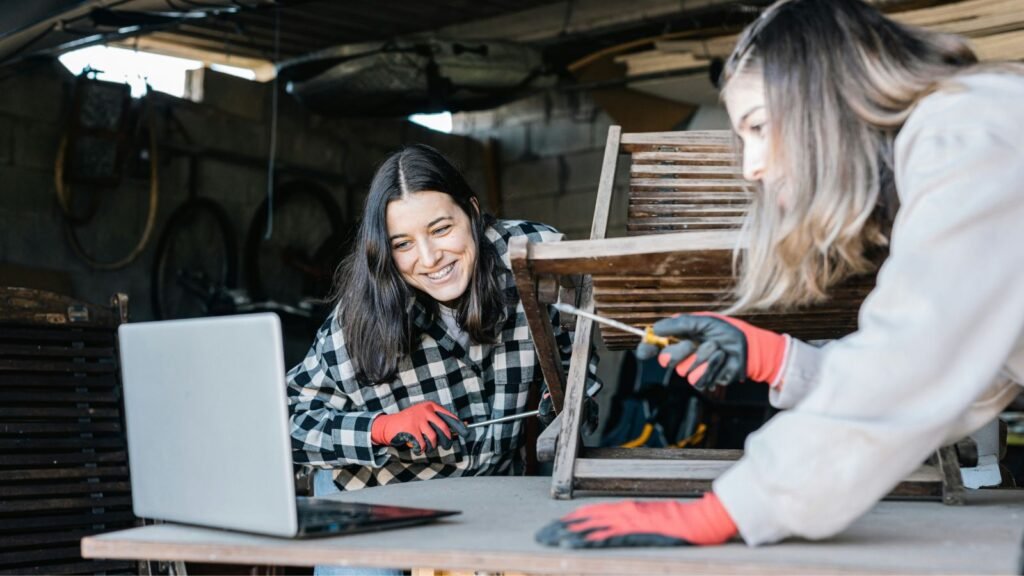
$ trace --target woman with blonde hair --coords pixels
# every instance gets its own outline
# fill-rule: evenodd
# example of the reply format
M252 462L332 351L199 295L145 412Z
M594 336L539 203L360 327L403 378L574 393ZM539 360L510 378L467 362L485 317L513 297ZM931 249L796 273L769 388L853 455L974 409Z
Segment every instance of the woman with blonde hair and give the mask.
M979 65L964 39L898 24L859 0L783 0L772 5L744 31L722 74L722 96L743 152L743 174L759 189L744 229L749 248L736 255L740 274L736 303L726 313L771 307L787 308L825 299L837 282L880 265L875 288L860 308L858 331L821 349L720 314L679 315L656 323L657 334L689 339L660 351L641 344L636 353L673 367L698 387L725 385L744 378L769 384L771 404L786 409L748 439L744 458L713 483L713 491L697 502L626 502L586 506L542 529L536 537L544 543L569 547L722 544L738 534L749 546L771 543L790 537L824 539L841 531L871 507L940 446L956 441L992 419L1016 397L1024 380L1024 144L1024 73L1015 65Z

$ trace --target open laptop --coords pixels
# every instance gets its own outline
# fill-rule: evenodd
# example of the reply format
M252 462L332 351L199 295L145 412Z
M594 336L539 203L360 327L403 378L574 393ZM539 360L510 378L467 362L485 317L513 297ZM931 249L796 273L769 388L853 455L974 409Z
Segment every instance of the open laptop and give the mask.
M141 517L286 537L329 535L393 528L428 522L457 512L296 497L287 407L280 323L276 314L260 314L125 324L118 328L134 512Z

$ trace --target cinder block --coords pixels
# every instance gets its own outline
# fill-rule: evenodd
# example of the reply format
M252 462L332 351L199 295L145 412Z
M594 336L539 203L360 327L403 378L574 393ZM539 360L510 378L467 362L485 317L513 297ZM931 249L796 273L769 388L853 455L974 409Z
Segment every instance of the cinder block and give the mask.
M13 137L12 117L0 113L0 165L8 165L14 162L14 158L12 145Z
M525 219L549 224L558 228L560 219L557 210L557 199L551 196L520 200L511 203L506 199L504 203L503 217L509 219Z
M53 60L35 60L17 65L8 72L0 83L0 112L16 116L51 122L56 122L64 116L71 102L70 93L75 78L54 58Z
M547 123L533 123L530 127L530 133L529 146L531 151L540 156L548 156L589 150L595 148L594 125L589 122L579 122L565 116L555 118Z
M12 121L11 132L12 136L13 162L17 166L42 170L54 170L56 155L60 139L64 128L56 123L43 121L32 118L17 118Z
M557 198L557 208L560 221L566 229L584 229L589 230L592 226L596 195L596 187L591 187L569 192Z
M0 166L0 180L3 184L0 193L0 207L15 214L46 214L55 208L56 200L53 176L52 172L32 169L19 166ZM10 223L13 227L20 228L24 225L20 222L15 221Z
M265 119L265 115L268 105L271 84L252 81L215 71L208 68L193 71L202 77L203 92L202 103L229 114L243 117L251 121L262 123Z
M501 177L503 197L507 207L510 201L557 195L559 187L560 162L557 157L548 157L525 162L514 163L503 166Z

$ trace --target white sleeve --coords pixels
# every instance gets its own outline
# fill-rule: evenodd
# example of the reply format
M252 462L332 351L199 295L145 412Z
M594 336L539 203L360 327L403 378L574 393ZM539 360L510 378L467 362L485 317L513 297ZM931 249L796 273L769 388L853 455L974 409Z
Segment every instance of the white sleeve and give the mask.
M1022 337L1024 318L1024 168L1021 149L1010 136L1024 127L934 123L906 136L897 149L897 183L902 203L894 225L890 256L878 275L877 285L860 309L859 331L834 343L823 360L817 386L793 409L778 415L747 441L745 457L714 483L714 489L750 546L796 536L814 539L828 537L844 529L925 460L968 413L969 408L1001 380L1000 371Z
M818 347L787 335L787 350L780 376L781 385L777 387L772 387L769 392L769 402L774 408L787 409L794 407L808 395L818 383L818 375L827 350L832 346L832 342L823 347Z

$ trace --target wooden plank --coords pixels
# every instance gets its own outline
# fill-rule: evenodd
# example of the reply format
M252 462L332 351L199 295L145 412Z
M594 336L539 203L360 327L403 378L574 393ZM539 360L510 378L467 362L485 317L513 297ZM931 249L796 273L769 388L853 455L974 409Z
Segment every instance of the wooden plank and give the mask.
M546 312L547 308L538 302L536 292L536 279L529 261L530 255L537 245L557 244L561 242L533 244L524 236L510 238L508 249L513 274L534 343L536 354L556 412L561 412L564 403L565 377L563 373L559 349L555 340L549 316Z
M656 178L639 177L630 179L630 189L651 189L684 190L694 189L708 191L744 191L745 184L739 180L723 178Z
M64 438L32 438L0 439L0 452L10 453L9 452L30 450L37 453L55 450L64 451L72 449L91 450L96 449L125 448L125 439L118 437L90 437Z
M691 166L731 166L736 165L736 154L731 149L718 152L709 151L705 152L680 152L658 151L642 151L634 152L631 156L635 166L654 163L673 164L683 164Z
M739 459L743 454L743 450L720 449L672 448L668 449L639 447L635 448L604 447L602 448L586 448L581 454L582 458L599 459L616 459L623 460L636 459L677 460L714 460L734 461Z
M632 178L663 178L667 176L688 180L693 179L702 179L714 181L721 180L742 180L742 169L732 164L719 166L715 165L710 166L667 164L639 164L634 162L631 167L630 174Z
M22 566L8 570L0 569L0 575L24 575L75 574L136 574L138 570L138 564L134 561L94 561L63 562L54 564L48 563L44 565L27 567Z
M67 510L67 513L41 516L22 516L11 518L0 518L0 532L23 532L31 530L45 530L81 526L97 526L104 530L109 530L116 526L122 526L135 523L137 519L128 507L112 507L104 503L105 509L102 513L87 512Z
M49 407L38 407L16 408L0 407L0 418L35 418L39 419L52 418L69 418L73 419L86 418L120 418L120 408L95 408L89 407L71 408Z
M33 496L73 495L86 494L102 494L106 497L116 493L130 493L130 483L126 481L116 481L112 482L84 482L52 484L39 484L15 486L8 486L0 485L0 498L19 498ZM36 498L32 502L40 501L42 499Z
M81 545L86 557L127 558L305 566L323 564L388 567L430 566L438 570L519 571L538 574L806 574L916 574L927 573L1012 574L1018 571L1024 504L1017 490L981 490L968 493L968 505L954 508L931 502L880 502L837 537L818 541L790 539L780 545L751 547L737 540L722 546L690 547L611 548L599 550L569 550L537 545L533 537L542 526L586 504L612 503L622 499L588 494L584 500L565 501L546 498L547 477L459 477L397 484L336 495L337 500L410 506L430 502L433 507L459 509L464 513L449 520L401 530L402 546L376 532L335 538L292 540L176 525L149 526L86 538Z
M0 389L0 404L7 405L17 403L51 404L66 403L108 403L115 404L119 402L120 396L116 392L109 390L87 391L67 393L40 392L32 393L10 392Z
M580 316L577 320L566 390L566 408L562 426L559 433L552 476L551 495L557 499L572 498L574 467L574 463L582 442L580 433L588 367L594 321ZM592 287L586 283L581 290L579 308L585 311L593 311L593 302Z
M0 500L0 514L49 511L59 511L78 508L92 508L114 506L131 506L131 496L105 496L93 498L64 498L21 500Z
M100 347L84 348L32 345L18 345L0 344L0 356L26 356L35 358L42 357L69 358L113 358L114 352L113 347Z
M40 361L16 360L0 358L0 371L56 372L79 373L87 374L92 373L114 373L118 368L113 362L103 363L53 362Z
M0 470L0 482L57 480L118 477L128 477L129 469L125 466L96 466L94 467L60 468L44 469L32 469Z
M0 466L51 466L56 467L74 464L94 464L115 463L122 464L127 462L127 454L121 450L113 452L80 453L64 454L47 454L43 455L23 454L12 455L8 454L0 454Z
M558 414L552 422L542 431L537 440L536 451L538 462L550 462L554 461L556 450L558 436L560 432L562 419L562 414Z
M657 146L669 149L677 149L683 151L693 150L703 147L714 147L721 148L731 146L733 141L730 133L725 130L712 130L708 131L685 131L685 141L681 141L680 132L659 132L627 133L622 135L621 142L623 149L630 151L632 146L648 145Z
M44 374L34 373L28 374L6 373L0 372L0 388L13 387L21 389L29 387L66 387L89 390L103 388L110 388L119 386L116 373L104 374L79 374L75 375L69 374Z
M112 345L115 339L113 333L108 330L95 330L73 327L52 328L40 327L36 328L20 325L12 327L4 324L0 320L0 340L21 341L37 341L79 343L88 345L107 346Z
M609 127L600 175L590 238L595 239L604 238L606 235L617 166L619 142L621 135L621 126L613 125Z

